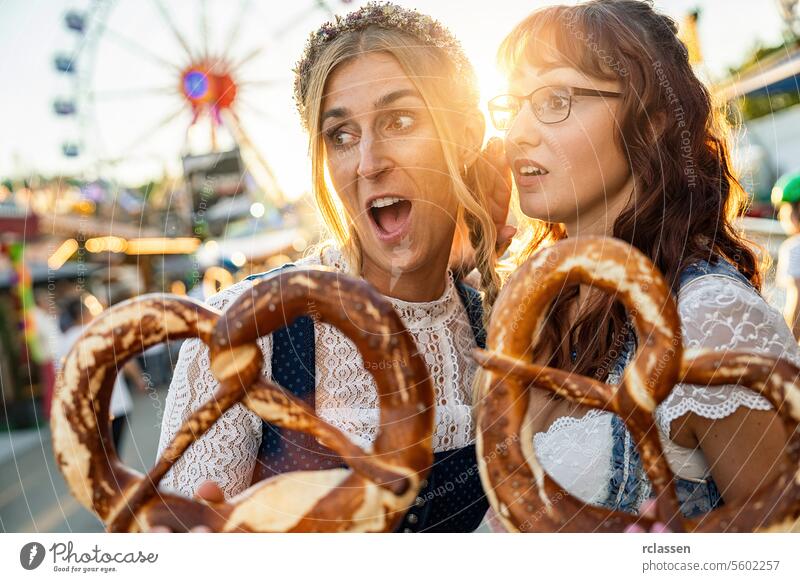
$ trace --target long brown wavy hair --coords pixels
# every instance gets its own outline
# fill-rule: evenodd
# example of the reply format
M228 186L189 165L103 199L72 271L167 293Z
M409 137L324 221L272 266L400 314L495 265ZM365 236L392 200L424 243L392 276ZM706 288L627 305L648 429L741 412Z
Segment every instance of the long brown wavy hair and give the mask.
M613 236L636 246L655 263L676 293L682 268L702 258L712 262L724 257L760 290L761 277L756 255L731 224L744 210L747 197L731 168L724 114L712 105L711 95L690 66L686 46L678 39L675 21L655 11L651 3L637 0L594 0L575 6L555 6L537 10L516 26L503 42L498 53L501 64L509 72L522 63L538 66L556 61L598 79L621 81L622 90L617 143L628 159L637 191L613 224ZM568 316L575 307L578 289L565 290L551 308L549 319L533 350L539 360L560 368L603 379L612 363L608 355L618 352L625 337L626 313L615 299L593 290L571 325ZM562 225L533 221L527 229L531 239L516 259L522 261L547 242L567 236Z

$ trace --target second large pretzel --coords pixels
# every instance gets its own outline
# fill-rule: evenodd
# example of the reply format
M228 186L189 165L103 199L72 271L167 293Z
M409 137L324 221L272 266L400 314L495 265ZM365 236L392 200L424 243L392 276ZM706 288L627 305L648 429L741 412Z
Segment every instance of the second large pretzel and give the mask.
M89 325L67 357L53 404L52 435L56 460L74 496L101 519L109 531L136 532L161 524L180 532L201 524L215 531L392 531L410 505L431 465L434 413L433 388L424 361L392 306L366 283L325 269L290 270L254 284L223 314L189 299L165 296L146 296L115 306ZM109 427L109 402L117 370L129 359L161 341L198 336L210 348L212 372L221 385L212 398L191 414L147 475L140 475L121 463L111 443ZM276 330L309 313L321 322L335 325L355 343L376 381L381 422L371 451L365 452L340 431L318 418L310 407L279 386L261 377L262 353L255 339ZM206 503L158 490L159 481L186 449L235 404L241 403L266 421L282 427L310 433L339 455L350 468L285 473L258 483L224 503Z
M800 509L800 391L797 368L784 360L738 352L707 352L689 355L683 352L677 308L664 279L645 255L619 240L595 237L560 242L538 253L514 273L495 304L486 349L475 354L486 371L478 417L477 443L480 473L488 499L506 527L513 531L621 531L638 517L587 505L569 494L546 474L534 451L531 423L525 421L529 411L529 387L537 387L586 406L617 413L625 422L639 450L643 464L658 499L659 518L678 531L787 531L797 526ZM728 504L696 520L683 519L671 484L673 477L662 451L653 414L678 381L704 385L739 384L763 394L776 408L790 437L786 450L788 459L774 482L765 484L744 504ZM591 285L614 295L624 304L637 332L638 348L618 387L569 372L532 364L531 347L556 296L566 287L580 284Z

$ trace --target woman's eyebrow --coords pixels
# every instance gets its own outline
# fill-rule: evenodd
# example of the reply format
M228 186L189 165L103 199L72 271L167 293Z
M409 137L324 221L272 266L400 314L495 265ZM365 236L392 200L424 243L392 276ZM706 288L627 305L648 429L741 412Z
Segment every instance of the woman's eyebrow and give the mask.
M562 62L558 61L548 61L541 64L537 67L542 74L550 73L555 70L564 69L571 69L574 68Z
M573 85L577 82L570 73L575 70L568 65L558 62L546 62L536 67L536 76L539 82L537 88L546 86ZM524 82L529 75L523 73L511 75L510 80L513 83Z
M344 118L349 117L349 110L346 108L340 107L338 108L334 108L327 111L322 115L320 121L320 126L327 118Z
M397 100L406 97L415 97L422 100L421 96L415 89L400 89L386 94L377 99L374 104L376 109L382 109L387 107ZM346 118L351 116L349 109L342 107L335 107L323 113L320 120L321 125L327 118Z
M420 93L413 89L402 89L393 91L381 97L375 101L375 108L380 109L385 108L395 101L396 101L404 97L416 97L421 99Z

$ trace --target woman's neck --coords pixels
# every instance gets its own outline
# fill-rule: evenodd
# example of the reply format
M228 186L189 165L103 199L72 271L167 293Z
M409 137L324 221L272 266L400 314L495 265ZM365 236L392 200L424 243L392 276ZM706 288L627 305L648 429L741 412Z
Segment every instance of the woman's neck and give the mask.
M446 290L449 253L444 262L440 259L429 261L412 271L388 271L365 258L362 268L362 277L370 283L383 295L409 302L428 302L433 301L441 297Z
M575 238L586 236L603 236L612 237L614 224L632 196L635 188L633 177L631 177L615 195L607 197L594 207L583 211L579 210L577 219L573 222L565 224L568 237ZM568 318L571 324L575 322L591 295L591 286L580 284L576 300L568 314Z
M614 223L627 205L634 192L634 180L631 176L628 181L614 194L601 200L593 206L588 208L578 208L576 220L565 224L567 235L571 238L586 236L613 236Z

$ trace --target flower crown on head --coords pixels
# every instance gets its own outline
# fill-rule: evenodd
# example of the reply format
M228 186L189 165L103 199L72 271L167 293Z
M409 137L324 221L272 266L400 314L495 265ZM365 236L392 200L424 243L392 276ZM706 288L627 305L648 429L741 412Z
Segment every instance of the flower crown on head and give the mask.
M305 94L307 87L304 82L326 44L345 33L364 30L370 27L376 27L393 30L399 30L427 45L439 48L446 52L454 64L458 75L465 71L471 71L472 67L459 42L443 25L431 17L389 2L370 2L357 10L352 12L343 17L336 15L334 20L327 22L309 36L302 56L295 66L294 97L301 118L305 125Z

